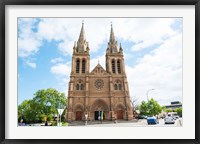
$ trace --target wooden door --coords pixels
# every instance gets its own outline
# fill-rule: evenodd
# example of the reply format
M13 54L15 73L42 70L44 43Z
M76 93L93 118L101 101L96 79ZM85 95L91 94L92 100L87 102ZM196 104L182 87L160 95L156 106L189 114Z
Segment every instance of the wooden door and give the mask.
M82 120L82 112L81 111L77 111L76 114L76 120L78 121Z
M118 110L117 113L117 119L123 119L123 110Z

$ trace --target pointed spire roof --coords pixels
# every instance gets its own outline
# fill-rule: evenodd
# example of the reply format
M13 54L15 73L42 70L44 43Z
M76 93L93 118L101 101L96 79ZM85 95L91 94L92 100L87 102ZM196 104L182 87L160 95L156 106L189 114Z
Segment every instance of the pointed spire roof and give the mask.
M110 42L113 43L115 42L115 38L112 24L111 22L111 26L110 37Z
M84 21L82 21L82 25L81 30L78 41L80 42L84 42L86 40L84 28Z
M110 35L110 39L108 43L108 51L106 52L110 51L110 53L117 53L118 52L118 48L117 41L115 39L113 27L111 22L111 28Z
M79 37L77 42L77 46L76 50L77 48L77 53L82 53L87 52L88 54L89 50L88 43L87 44L86 39L84 27L84 21L82 21L82 25Z

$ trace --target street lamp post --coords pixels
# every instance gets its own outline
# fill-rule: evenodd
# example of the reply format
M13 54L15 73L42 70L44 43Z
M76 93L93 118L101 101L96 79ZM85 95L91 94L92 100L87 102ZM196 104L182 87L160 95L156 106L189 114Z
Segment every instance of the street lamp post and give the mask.
M147 101L149 101L148 94L150 91L154 90L156 89L149 89L149 91L148 89L146 93L147 97Z
M64 110L64 107L61 108L60 104L59 103L59 108L56 110L58 110L58 114L60 119L59 126L62 126L61 119L62 114ZM58 126L58 123L57 124Z
M49 106L51 106L51 104L52 103L48 102L46 104L46 110L47 108L46 115L46 120L45 125L47 122L47 127L48 125L48 116L49 110Z
M87 121L88 115L86 112L85 117L85 125L87 125Z

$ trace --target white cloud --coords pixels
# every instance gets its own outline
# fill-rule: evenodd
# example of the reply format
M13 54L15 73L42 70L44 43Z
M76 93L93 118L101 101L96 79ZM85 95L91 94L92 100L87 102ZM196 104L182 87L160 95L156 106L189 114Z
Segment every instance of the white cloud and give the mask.
M63 62L65 60L63 58L59 57L57 58L55 58L50 61L53 63Z
M33 30L35 28L36 28L37 19L31 18L19 18L18 21L18 30L19 28L18 35L18 51L19 57L23 57L21 58L27 57L34 54L38 52L39 49L42 44L42 41L40 41Z
M174 19L172 18L129 18L127 19L123 19L117 20L119 19L113 19L114 28L115 34L118 38L121 38L126 41L132 42L136 43L131 47L132 51L138 51L140 50L156 44L159 44L163 42L163 38L168 37L174 35L175 31L172 30L170 26L171 26L171 24L175 22L175 17Z
M115 35L117 39L122 39L122 40L136 43L132 48L133 51L137 51L139 50L155 44L159 44L163 42L163 37L168 37L174 34L173 30L170 26L175 20L175 18L115 18L84 18L85 22L84 26L86 35L86 40L89 41L90 51L92 52L96 52L100 49L102 45L108 42L110 33L110 23L112 20ZM23 22L19 23L21 31L19 35L21 40L29 40L34 45L30 48L21 41L20 40L19 45L26 45L21 48L22 50L22 56L24 55L29 56L32 52L33 54L37 52L43 40L50 41L54 40L58 42L58 49L65 55L70 54L71 56L72 53L74 41L77 41L80 33L81 25L82 18L78 18L74 19L70 18L43 18L39 20L32 19L28 20L23 18ZM37 28L39 28L34 32L32 29L36 27L36 22L38 22ZM31 40L28 39L32 38Z
M33 38L20 39L19 37L18 42L18 52L19 56L25 58L23 57L27 57L34 54L38 52L40 45L41 47L41 42Z
M131 96L136 96L140 101L146 99L146 91L152 88L157 89L149 93L149 97L153 97L163 103L169 103L169 101L178 99L181 100L182 96L182 35L170 27L175 22L175 18L108 18L99 19L97 18L84 18L85 22L84 27L85 27L86 39L89 43L90 50L90 54L98 55L97 57L91 59L90 64L90 71L97 65L99 60L101 65L105 68L105 54L100 56L96 52L106 49L110 33L110 23L112 20L115 35L118 43L123 42L122 44L128 42L132 43L131 48L123 47L124 49L128 49L130 53L124 52L125 60L129 59L132 60L135 52L139 52L151 46L160 45L158 48L154 49L149 53L139 59L135 59L137 65L133 64L131 66L130 61L124 61L127 63L126 68ZM82 18L73 19L67 18L44 18L39 21L32 19L25 19L19 22L20 28L18 43L19 45L19 57L28 57L37 53L44 43L43 40L48 42L57 41L57 49L61 52L60 55L72 55L74 41L77 41L80 33ZM55 58L50 61L54 64L49 71L56 76L61 85L68 85L70 72L71 72L71 63L66 63L60 58ZM37 32L32 30L37 27ZM103 49L102 46L103 44L106 44Z
M69 81L69 77L71 70L71 62L66 62L68 63L58 63L52 66L50 70L50 72L56 76L58 82L56 83L55 88L61 91L63 91L67 93L66 91L68 86Z
M91 71L96 67L98 63L105 69L105 55L101 55L101 56L96 57L90 60L90 71Z
M62 42L61 41L58 45L58 48L62 54L66 55L70 54L68 55L72 55L73 51L73 47L74 43L75 42L66 40Z
M71 71L71 66L68 65L63 63L59 63L51 67L50 72L51 70L51 73L61 76L69 76Z
M147 90L154 88L156 90L149 92L149 98L153 98L157 100L162 104L170 104L170 101L177 100L182 101L182 36L183 35L179 34L175 36L174 36L167 40L158 48L152 51L154 52L151 53L146 55L142 58L139 60L138 64L134 66L130 66L126 65L126 70L129 84L130 88L129 87L131 96L135 96L137 97L139 101L146 100L147 100L147 96L146 94Z
M36 67L36 63L30 62L27 61L26 64L32 68L35 69Z

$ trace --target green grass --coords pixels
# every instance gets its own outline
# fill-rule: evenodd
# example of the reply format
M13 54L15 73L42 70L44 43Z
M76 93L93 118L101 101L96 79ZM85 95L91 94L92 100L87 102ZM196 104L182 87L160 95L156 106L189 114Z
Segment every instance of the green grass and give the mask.
M68 126L68 123L66 122L62 122L62 126Z
M62 126L68 126L68 123L66 122L62 122ZM52 124L53 126L57 126L57 121L53 121Z

